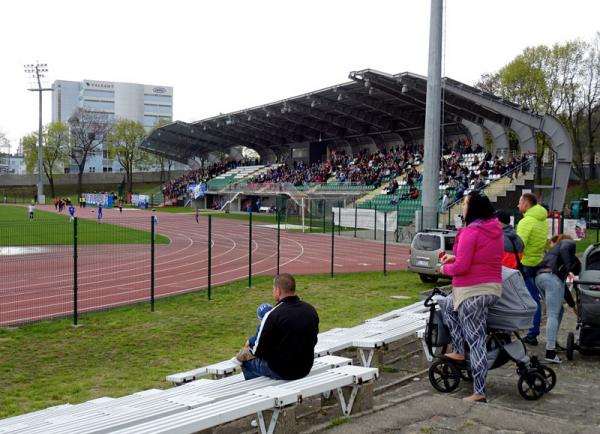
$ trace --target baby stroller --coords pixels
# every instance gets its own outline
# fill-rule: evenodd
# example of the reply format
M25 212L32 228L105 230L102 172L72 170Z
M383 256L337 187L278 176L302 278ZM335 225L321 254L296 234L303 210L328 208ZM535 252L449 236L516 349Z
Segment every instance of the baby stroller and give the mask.
M517 332L531 327L537 304L531 297L519 271L503 267L503 289L502 296L495 305L489 308L487 323L488 332L486 341L488 365L489 370L499 367L510 361L515 362L518 376L518 391L525 400L536 400L549 391L556 385L556 374L552 369L540 363L537 357L529 357L525 346ZM435 389L444 393L450 393L459 387L461 380L472 381L468 350L466 356L466 363L458 363L438 356L429 368L429 379ZM443 322L441 313L437 306L445 301L445 295L439 288L435 288L432 293L425 301L425 306L431 310L424 337L426 345L431 355L437 349L442 355L451 341L449 330Z
M583 254L582 265L582 270L579 275L579 278L573 282L577 309L577 323L576 332L578 332L577 339L573 331L567 335L566 354L568 361L573 359L574 349L585 355L600 354L600 243L596 243L589 246Z

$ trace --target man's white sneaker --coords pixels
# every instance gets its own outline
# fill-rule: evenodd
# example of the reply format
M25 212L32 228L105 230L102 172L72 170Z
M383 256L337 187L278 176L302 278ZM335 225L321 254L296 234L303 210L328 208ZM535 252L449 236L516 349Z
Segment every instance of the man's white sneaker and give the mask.
M242 367L242 362L241 362L235 357L234 357L230 359L230 361L238 366Z

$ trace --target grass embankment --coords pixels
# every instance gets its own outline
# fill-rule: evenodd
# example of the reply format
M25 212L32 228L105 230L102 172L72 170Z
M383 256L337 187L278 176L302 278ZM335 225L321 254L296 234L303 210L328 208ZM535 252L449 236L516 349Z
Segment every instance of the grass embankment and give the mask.
M256 307L263 302L271 302L271 277L255 277L253 288L247 289L244 281L213 288L213 301L208 301L205 291L156 301L156 312L150 313L148 305L142 304L83 316L79 321L85 326L73 329L69 320L47 321L29 325L13 330L0 330L0 418L23 413L67 402L76 403L103 396L117 397L150 388L169 388L165 375L231 358L257 326ZM416 301L419 293L430 286L422 284L416 274L405 272L393 272L384 277L381 273L338 274L333 280L327 275L297 276L297 289L300 297L314 305L321 319L320 330L357 325L366 319ZM407 300L392 300L391 295L410 296Z
M73 225L67 215L50 212L34 210L34 221L29 221L27 208L22 206L4 206L0 207L0 246L29 246L73 244ZM100 224L92 220L78 219L78 244L84 245L89 244L150 244L150 231L134 229L104 222ZM162 235L156 234L156 243L167 244L170 240ZM76 215L82 211L77 207ZM86 208L84 212L90 212L90 208Z

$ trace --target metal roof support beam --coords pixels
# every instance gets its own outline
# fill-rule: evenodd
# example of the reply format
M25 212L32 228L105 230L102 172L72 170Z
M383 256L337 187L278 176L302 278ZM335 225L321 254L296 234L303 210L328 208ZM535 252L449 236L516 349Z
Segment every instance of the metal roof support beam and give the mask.
M344 92L344 94L350 96L348 97L371 109L376 110L389 116L402 123L401 128L392 128L394 129L398 129L406 127L414 127L418 126L422 128L424 121L424 115L407 114L407 113L390 104L380 101L375 98L361 95L351 92Z
M353 131L357 133L364 134L365 132L365 126L332 114L314 108L308 107L288 101L287 106L291 108L293 112L301 113L301 114L313 117L319 121L328 123L333 125L333 126Z
M519 139L520 148L523 153L530 152L535 155L537 151L537 143L535 134L534 130L530 127L518 121L512 121L511 127Z
M462 119L461 123L466 127L470 135L470 139L473 144L479 144L484 147L485 141L485 137L483 127L480 125L472 122L465 119Z
M251 111L252 121L260 122L271 128L279 135L285 135L287 131L288 137L295 137L299 136L302 138L298 142L315 140L319 140L319 132L309 131L287 121L278 118L273 115L269 114L269 117L265 114L257 114Z
M505 128L501 125L492 121L485 119L483 123L484 127L489 130L493 140L492 147L492 153L503 153L508 152L509 148L508 136L507 136Z
M393 130L393 125L392 120L378 116L356 108L350 108L338 103L322 97L317 97L315 96L311 98L321 108L331 111L335 111L345 116L356 120L362 124L363 128L368 129L371 125L382 131Z
M227 139L228 135L224 132L225 128L221 131L217 128L213 128L205 130L202 128L195 128L193 131L201 134L202 140L206 140L203 136L207 136L211 137L210 142L216 143L220 145L219 151L224 152L224 150L232 146L239 145L247 145L257 151L262 158L266 158L270 161L276 161L276 155L270 147L255 143L244 142L232 143L232 140L240 140L234 137Z
M280 114L275 112L271 112L269 117L275 117L286 121L297 126L301 127L302 130L310 130L312 134L317 136L317 138L327 135L330 138L342 138L346 133L341 129L325 123L303 118L303 117L287 112L284 114Z

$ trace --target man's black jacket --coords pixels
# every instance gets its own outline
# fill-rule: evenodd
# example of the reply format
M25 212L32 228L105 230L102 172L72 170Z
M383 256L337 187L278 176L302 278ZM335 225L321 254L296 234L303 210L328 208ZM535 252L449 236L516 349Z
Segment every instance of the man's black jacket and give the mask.
M262 322L257 336L254 353L256 357L266 360L270 368L282 378L288 380L292 380L304 377L309 373L312 367L314 358L314 348L317 342L319 320L316 310L309 304L302 301L296 296L288 296L280 301L273 309L266 314Z

